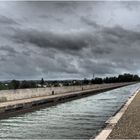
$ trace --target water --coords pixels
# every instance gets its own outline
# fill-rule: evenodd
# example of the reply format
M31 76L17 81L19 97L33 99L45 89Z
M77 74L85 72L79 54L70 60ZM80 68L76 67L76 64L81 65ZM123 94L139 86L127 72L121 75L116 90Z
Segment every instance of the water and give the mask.
M20 115L6 119L0 120L0 138L29 139L77 139L75 138L83 139L87 139L91 137L92 136L96 136L97 132L101 129L104 124L104 122L116 112L124 103L128 98L128 97L134 93L134 91L140 87L140 84L134 84L136 85L132 85L113 90L105 92L100 94L94 95L64 103L60 104L33 112L28 113Z

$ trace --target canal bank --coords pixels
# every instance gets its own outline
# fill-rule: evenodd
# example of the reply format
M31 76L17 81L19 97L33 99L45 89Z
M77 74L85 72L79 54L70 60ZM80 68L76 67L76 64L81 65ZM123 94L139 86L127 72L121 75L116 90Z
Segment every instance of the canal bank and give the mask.
M132 97L133 100L132 101L126 110L120 119L115 126L110 134L107 138L108 139L140 139L140 91L137 91L137 92L134 97L134 98Z
M94 85L94 88L89 89L89 90L85 88L85 89L82 88L81 90L77 91L70 92L66 93L61 93L57 92L60 94L51 95L47 93L46 95L40 96L36 95L38 93L38 89L37 91L36 89L37 93L31 92L31 95L34 93L36 96L27 95L31 97L25 98L26 93L24 93L25 90L20 89L20 94L17 94L18 97L12 97L15 99L7 101L8 97L14 96L16 95L11 93L9 94L5 94L8 96L4 96L4 92L2 95L3 100L4 99L6 98L6 101L1 100L3 101L0 104L0 114L5 114L11 112L13 112L21 110L27 110L33 107L35 107L46 104L53 104L72 99L79 98L85 96L96 94L100 92L102 92L117 88L129 85L135 83L118 83L114 84L104 84L99 86ZM25 97L23 99L20 97ZM21 96L21 93L24 94ZM74 88L77 89L77 88L78 87ZM16 99L17 98L19 98L20 99ZM54 89L52 90L54 91ZM54 94L54 92L52 93ZM55 92L56 94L56 91Z
M96 140L117 139L140 139L140 132L139 134L140 129L140 125L139 121L140 115L140 103L139 105L140 99L140 88L138 88L129 98L126 103L124 103L120 109L112 116L105 122L105 127L101 131L95 138ZM91 139L93 139L92 137Z

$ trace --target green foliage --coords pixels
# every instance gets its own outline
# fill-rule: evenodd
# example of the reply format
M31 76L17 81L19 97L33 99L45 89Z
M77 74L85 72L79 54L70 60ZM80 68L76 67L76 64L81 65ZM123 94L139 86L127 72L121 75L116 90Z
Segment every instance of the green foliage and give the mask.
M101 78L96 77L96 78L91 80L91 83L94 84L102 84L103 83L103 79Z
M20 82L16 80L12 80L10 84L8 85L9 89L18 89L20 86Z
M110 83L127 82L129 82L140 81L140 77L137 75L135 75L126 73L124 74L119 75L116 77L110 77L102 78L96 77L91 80L85 78L84 80L67 80L55 81L57 80L53 81L47 81L47 85L48 87L55 86L53 87L64 86L81 85L95 84ZM23 81L13 80L9 83L5 84L7 83L0 83L0 90L12 89L16 89L33 88L37 88L37 85L40 84L42 88L44 84L45 86L45 82L43 78L39 81L25 81L25 80Z
M45 84L43 77L40 82L40 83L43 88L44 82Z
M117 77L107 77L103 79L101 78L96 78L91 80L91 83L94 84L109 83L125 82L129 82L140 81L140 79L138 75L129 74L125 73L126 74L120 75Z
M8 85L1 83L0 84L0 90L4 90L9 89Z
M85 85L89 84L90 82L88 79L84 78L83 83Z
M36 88L37 86L36 87L36 82L32 81L24 81L26 80L19 82L21 81L13 80L8 84L0 83L0 90L13 89L17 89L30 88Z
M21 82L20 87L21 88L36 88L36 83L33 81L25 81L25 80Z

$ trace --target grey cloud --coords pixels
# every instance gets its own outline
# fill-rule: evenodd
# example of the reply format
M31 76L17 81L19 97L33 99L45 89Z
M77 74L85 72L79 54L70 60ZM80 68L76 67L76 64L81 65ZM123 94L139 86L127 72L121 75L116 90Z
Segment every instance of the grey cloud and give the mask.
M11 60L11 57L15 57L17 53L17 51L13 48L9 47L11 46L6 45L4 46L0 46L0 51L1 49L0 56L1 61L5 61L5 62L10 58Z
M92 73L100 75L103 75L116 73L116 70L114 66L112 65L111 64L111 63L104 62L98 63L93 62L89 60L83 60L82 64L81 62L81 67L83 67L83 68L85 72L85 73L89 73L91 76Z
M60 51L64 51L72 54L79 53L75 51L80 51L84 48L91 48L92 52L96 55L109 54L113 52L113 51L122 47L131 47L132 44L137 42L138 43L139 43L140 37L140 33L122 28L118 26L110 28L97 25L101 28L93 33L88 30L84 32L78 33L64 33L62 34L51 32L46 31L42 32L35 30L27 29L29 30L15 30L15 34L13 37L14 41L15 41L22 44L26 43L26 42L42 48L54 48Z
M123 66L123 63L118 63L117 59L115 58L120 57L121 61L123 60L122 49L123 51L125 47L130 49L134 42L139 44L139 38L140 34L137 32L129 30L127 30L123 28L118 26L109 28L110 27L104 27L102 26L99 31L98 29L94 34L87 29L87 31L85 32L73 34L61 34L49 32L45 31L43 32L32 30L16 30L14 38L16 42L20 43L24 43L26 42L34 45L37 47L49 50L53 48L57 50L56 53L61 53L61 52L69 54L74 57L77 62L77 58L82 59L84 64L79 64L79 70L75 69L75 65L66 66L68 65L68 61L57 60L44 61L44 66L46 62L48 67L44 67L42 71L45 72L46 69L55 72L78 73L80 70L84 69L85 73L90 73L94 72L99 74L100 75L115 73L117 68L124 67L121 69L133 70L135 70L130 67L126 65L129 65L129 61L124 61L125 65ZM94 62L89 63L83 60L87 59L90 55L92 59L98 60L99 58L103 60L104 61L101 63L92 63ZM103 62L106 61L106 60L115 63L112 65L108 65L110 64ZM87 53L87 56L85 53L84 49L90 49L91 51ZM128 58L129 56L128 52L124 53L125 57ZM42 58L41 60L37 59L41 62L36 62L41 65ZM137 45L132 49L137 50ZM62 59L66 59L66 55L65 57ZM43 65L39 66L43 68Z
M112 53L113 49L114 48L107 48L109 47L104 48L98 47L96 47L92 49L94 54L101 55L106 54L108 54Z
M75 50L80 50L84 47L87 46L87 41L84 34L79 35L71 34L57 34L49 32L43 32L32 30L16 30L15 35L13 37L14 40L19 43L30 43L35 45L36 46L44 48L55 48L59 50Z
M126 29L123 28L119 26L116 26L112 28L105 28L103 29L103 33L108 34L114 36L115 36L119 39L123 39L122 38L128 39L129 42L129 38L131 40L139 40L140 38L140 33L139 32Z
M18 25L18 23L14 20L11 18L1 15L0 16L0 25Z
M16 30L15 34L13 37L15 42L23 44L26 43L32 44L38 47L43 48L50 49L48 48L53 48L61 52L64 52L71 55L78 56L82 57L81 54L83 50L81 49L88 49L90 48L93 54L96 56L104 54L110 54L112 51L114 49L108 46L105 46L108 41L107 39L106 39L102 41L99 36L95 32L95 35L91 33L87 30L86 32L76 33L57 34L55 33L45 31L43 32L32 30Z
M6 45L4 46L0 46L0 50L2 50L6 51L10 53L17 53L17 51L13 48L9 47L11 46Z
M83 16L80 17L81 22L85 23L87 25L97 29L98 28L100 27L95 21L91 21L93 20L87 18Z
M38 66L42 68L42 72L45 73L51 72L54 73L61 73L74 74L78 74L78 69L76 69L74 65L69 62L67 58L61 56L60 58L55 59L51 59L48 57L41 59L36 59L36 62L38 62Z
M0 72L2 73L2 77L13 78L32 78L34 79L44 77L48 78L61 79L62 77L71 78L77 77L81 78L89 76L94 73L100 76L115 74L118 74L122 72L130 72L139 73L139 65L140 61L139 57L140 49L140 31L137 25L140 25L139 14L140 7L139 2L136 4L132 2L128 3L129 4L118 2L97 2L92 2L21 2L16 2L13 4L9 4L5 6L5 10L1 10L1 4L0 7L1 12L0 20L0 30L1 28L0 37L1 44L0 49L0 64L4 67L0 67Z

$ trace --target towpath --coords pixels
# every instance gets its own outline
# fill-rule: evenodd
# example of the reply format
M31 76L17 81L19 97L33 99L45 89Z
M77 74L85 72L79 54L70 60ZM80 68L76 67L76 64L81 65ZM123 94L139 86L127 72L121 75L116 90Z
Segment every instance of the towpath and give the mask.
M135 97L131 103L128 107L126 111L118 122L113 129L111 133L108 138L109 139L140 139L140 90L137 95Z

